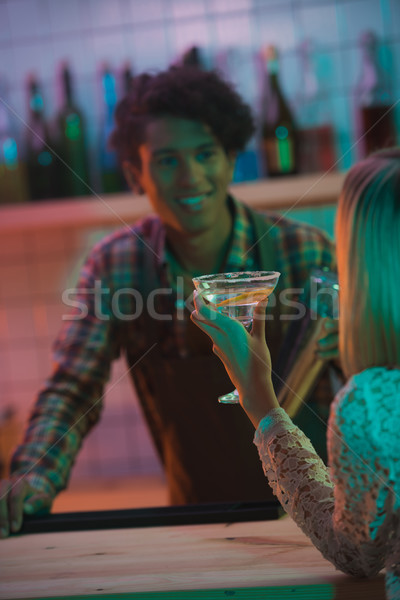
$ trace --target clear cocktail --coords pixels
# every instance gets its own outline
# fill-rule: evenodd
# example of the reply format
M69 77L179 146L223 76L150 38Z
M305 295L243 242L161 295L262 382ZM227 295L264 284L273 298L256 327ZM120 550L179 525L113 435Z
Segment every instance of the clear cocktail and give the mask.
M196 290L221 313L239 321L249 330L252 324L254 309L257 303L266 298L273 292L279 279L280 273L275 271L247 271L232 273L222 273L202 276L193 279ZM220 397L219 401L223 403L238 403L238 396L236 390L235 391Z

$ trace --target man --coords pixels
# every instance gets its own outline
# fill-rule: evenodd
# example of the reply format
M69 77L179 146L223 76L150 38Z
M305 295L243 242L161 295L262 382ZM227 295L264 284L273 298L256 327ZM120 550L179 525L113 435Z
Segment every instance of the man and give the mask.
M193 292L192 277L206 273L260 269L281 271L279 290L303 287L313 266L334 267L334 248L320 231L273 216L259 216L229 195L227 189L232 177L236 154L244 148L255 129L250 111L238 95L215 74L188 67L175 67L156 75L138 75L128 96L118 106L112 142L118 152L131 189L146 192L157 215L111 235L95 247L82 270L74 319L65 325L54 347L55 369L39 395L23 440L12 458L10 479L0 485L0 525L3 537L20 528L23 514L50 508L54 496L67 485L70 469L84 436L100 417L102 391L109 375L112 360L124 353L147 421L165 469L172 503L262 500L272 497L261 470L248 419L234 406L219 406L217 397L232 387L220 361L213 354L209 339L189 321L192 306L185 301ZM268 325L269 345L275 357L283 338L283 322L279 318L285 307L276 302ZM335 334L327 338L328 348L335 347Z

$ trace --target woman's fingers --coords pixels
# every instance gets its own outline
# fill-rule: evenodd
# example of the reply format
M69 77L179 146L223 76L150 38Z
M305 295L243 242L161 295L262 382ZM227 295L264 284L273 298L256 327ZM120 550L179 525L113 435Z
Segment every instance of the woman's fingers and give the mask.
M191 317L192 321L209 335L217 331L231 335L233 333L232 328L238 327L238 322L230 317L215 310L211 304L206 304L201 295L195 292L193 297L196 310L192 312Z
M256 306L254 310L253 316L252 335L257 338L261 338L261 339L265 337L265 327L266 313L265 313L268 303L268 297L259 302Z
M219 331L218 327L210 322L203 316L199 315L199 313L193 310L190 317L193 323L195 323L203 332L212 337Z
M206 304L204 300L200 294L195 291L193 297L194 304L196 310L192 312L192 319L200 328L202 323L205 323L211 326L217 327L215 322L220 316L224 317L224 315L220 315L210 304Z
M205 303L204 300L201 295L196 291L194 291L193 296L193 300L196 311L198 311L199 312L204 305L205 307Z
M213 353L221 360L222 360L222 356L218 346L214 343L212 349Z

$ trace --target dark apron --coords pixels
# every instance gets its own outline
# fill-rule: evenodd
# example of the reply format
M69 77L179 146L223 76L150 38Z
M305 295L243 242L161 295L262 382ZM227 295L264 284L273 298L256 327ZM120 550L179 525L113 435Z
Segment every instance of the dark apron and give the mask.
M264 475L257 450L253 443L254 427L239 405L223 405L218 403L218 396L231 391L233 387L222 363L212 352L210 340L189 319L187 328L188 344L196 347L196 338L199 346L197 355L171 357L163 348L163 334L165 323L153 320L145 311L139 322L134 328L125 327L123 334L129 366L136 364L131 373L147 423L165 470L168 486L170 503L175 504L242 501L265 501L273 498L272 492ZM272 237L260 235L261 240L258 246L258 262L262 270L280 270ZM144 298L159 285L154 257L143 245L143 272L145 276L142 292ZM279 318L267 323L267 338L272 357L276 356L281 340L281 335ZM151 351L140 360L135 342L135 329L138 325L146 331L147 349L157 342Z
M145 398L145 414L150 415L148 422L153 435L158 440L157 444L165 470L171 503L176 504L236 501L253 501L273 498L263 472L257 450L253 443L254 428L239 405L220 405L217 399L219 395L232 391L233 387L222 364L215 355L180 358L163 358L157 350L150 353L146 367L152 374L151 391Z

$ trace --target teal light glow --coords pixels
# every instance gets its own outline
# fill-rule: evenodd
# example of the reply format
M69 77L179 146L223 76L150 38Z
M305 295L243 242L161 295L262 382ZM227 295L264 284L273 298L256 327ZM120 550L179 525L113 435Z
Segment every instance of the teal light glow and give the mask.
M47 151L42 151L38 156L37 160L41 166L47 166L51 164L53 159L52 158L51 154Z
M18 160L18 154L16 141L12 138L7 138L3 143L3 151L5 162L6 167L10 170L14 170L17 168Z
M71 114L67 116L66 121L65 134L68 139L74 140L78 139L81 135L81 123L79 115L75 113L71 113Z
M288 137L289 133L287 128L283 126L278 126L275 131L275 134L277 138L281 140L285 140Z
M204 589L196 590L192 589L188 590L160 591L121 593L107 593L104 595L90 595L90 600L186 600L190 597L190 600L226 600L231 597L234 600L333 600L338 597L337 590L333 584L325 583L327 584L293 585L289 586L285 585L262 587ZM81 595L77 596L59 596L57 600L86 600L87 597Z

